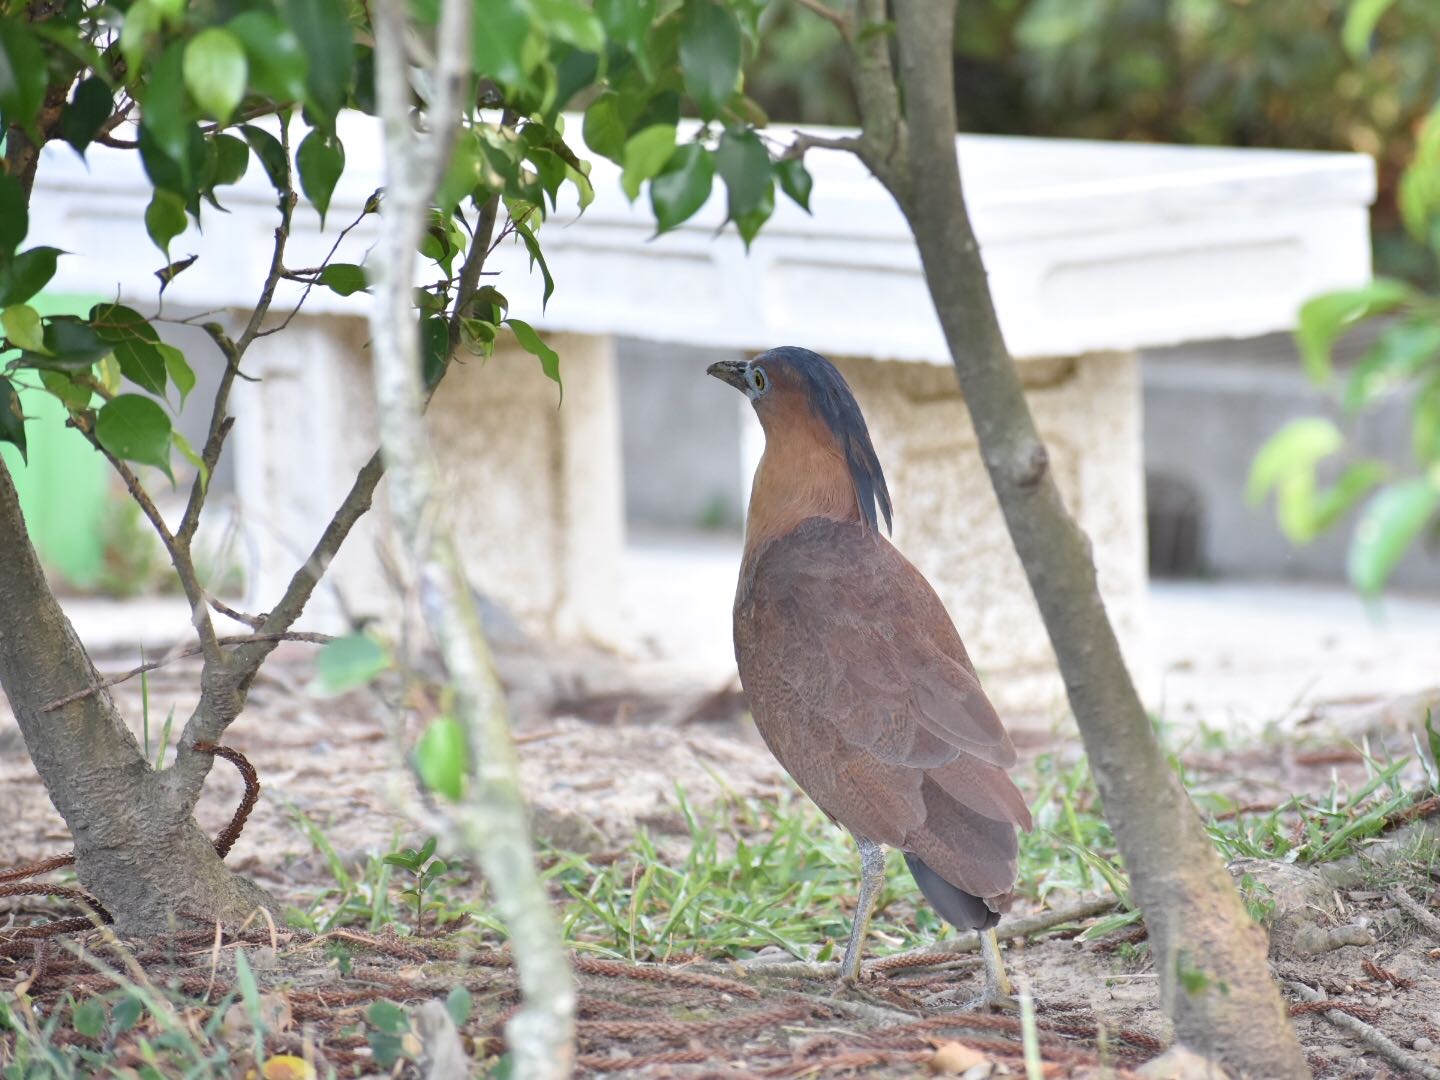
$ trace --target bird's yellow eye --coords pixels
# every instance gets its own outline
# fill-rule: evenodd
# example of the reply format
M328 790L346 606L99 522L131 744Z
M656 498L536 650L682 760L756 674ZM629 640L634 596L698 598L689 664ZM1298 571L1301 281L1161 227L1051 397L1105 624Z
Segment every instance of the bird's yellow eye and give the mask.
M766 377L762 369L756 368L753 372L753 382L755 389L759 392L764 392L767 385Z

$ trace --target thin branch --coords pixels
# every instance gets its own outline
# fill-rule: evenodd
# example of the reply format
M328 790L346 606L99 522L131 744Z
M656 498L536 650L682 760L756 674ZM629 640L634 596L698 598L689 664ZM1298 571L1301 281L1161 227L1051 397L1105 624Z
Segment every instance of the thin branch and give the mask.
M142 674L184 659L200 655L203 651L200 646L190 646L157 660L146 662L127 671L104 679L97 683L47 703L41 707L41 712L49 712L90 696ZM284 641L294 641L325 645L335 639L330 635L312 632L284 632L286 633L231 636L218 638L218 644L222 646L237 646L260 642L277 643Z
M367 199L359 216L341 231L319 267L312 269L282 272L282 276L289 280L305 280L306 286L296 304L278 325L256 333L255 337L266 337L284 330L289 326L308 298L311 291L349 233L359 225L367 216L378 208L379 190ZM310 275L305 278L298 275Z
M265 615L253 616L236 610L214 596L208 596L208 602L214 610L243 625L249 626L253 629L258 629L264 625Z
M890 54L891 32L886 0L859 0L856 11L858 32L852 50L855 73L854 80L862 121L864 147L861 157L881 181L893 190L906 180L906 128Z
M1393 900L1420 926L1439 941L1440 939L1440 918L1415 901L1408 893L1403 886L1397 886L1389 893Z
M854 136L834 137L820 136L795 130L794 139L781 155L782 160L790 160L802 157L809 149L823 149L852 152L858 155L863 153L865 144L862 138Z
M75 425L85 437L110 463L125 484L130 494L154 528L169 556L191 608L191 619L199 637L202 651L208 663L224 663L209 612L204 591L199 582L187 542L181 542L170 530L153 501L129 466L101 443L92 429L93 425Z
M449 323L449 338L452 350L457 347L460 339L462 319L477 291L484 266L492 247L492 238L499 208L499 193L488 200L483 207L460 273L456 295L455 308Z
M283 259L290 231L296 193L287 171L287 185L278 202L281 219L275 230L272 256L259 299L239 339L232 342L217 324L206 324L205 329L224 355L226 364L215 393L207 439L201 453L202 467L195 478L177 534L177 540L188 550L199 523L210 481L234 419L228 415L228 400L245 353L254 340L271 306L283 269ZM290 146L288 121L281 119L281 142L288 159Z
M1420 1077L1426 1080L1440 1080L1440 1070L1430 1065L1419 1057L1408 1053L1378 1030L1356 1017L1336 1009L1330 1009L1323 1014L1334 1025L1351 1033L1368 1048L1379 1054L1399 1069L1402 1075ZM1298 981L1287 980L1286 987L1307 1002L1324 1001L1326 996Z
M847 45L851 43L853 31L850 20L844 13L834 10L817 0L794 0L797 4L829 22L836 28Z

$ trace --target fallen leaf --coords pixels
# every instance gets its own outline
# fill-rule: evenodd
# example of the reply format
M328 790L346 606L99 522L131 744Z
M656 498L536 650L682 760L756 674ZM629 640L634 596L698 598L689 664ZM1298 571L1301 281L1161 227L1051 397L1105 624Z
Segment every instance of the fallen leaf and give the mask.
M925 1062L931 1074L944 1075L956 1075L966 1073L974 1067L990 1063L987 1056L971 1047L956 1041L946 1041L936 1045L934 1054Z

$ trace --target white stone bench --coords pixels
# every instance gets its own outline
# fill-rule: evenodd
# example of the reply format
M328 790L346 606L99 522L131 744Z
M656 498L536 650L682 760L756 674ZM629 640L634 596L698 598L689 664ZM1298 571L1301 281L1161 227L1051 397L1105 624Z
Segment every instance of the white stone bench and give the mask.
M504 244L490 265L514 312L542 327L563 357L565 407L532 358L511 347L453 372L432 411L473 580L538 632L615 641L623 525L614 337L626 335L674 344L676 362L694 364L694 399L716 409L738 406L685 352L688 345L755 351L798 343L831 356L850 379L870 422L896 505L895 540L939 589L1001 705L1012 710L1050 710L1062 702L1050 649L984 472L907 227L888 196L849 155L812 151L813 217L783 199L748 256L731 230L722 235L723 185L691 223L657 240L647 204L627 205L610 164L595 161L596 201L580 219L561 211L541 231L557 290L545 312L523 248ZM1126 645L1140 658L1145 553L1137 348L1191 340L1254 335L1291 326L1300 302L1319 291L1366 281L1370 268L1367 208L1374 194L1373 164L1365 156L994 137L959 137L962 172L1005 333L1024 377L1065 498L1093 541L1103 591ZM256 557L250 585L257 606L271 602L375 445L362 295L346 299L317 288L289 332L262 341L249 366L263 380L237 392L238 486ZM153 302L159 258L142 230L146 190L136 156L94 147L88 172L66 148L46 154L32 214L32 236L92 258L62 259L54 288ZM270 252L274 198L256 165L227 200L231 215L207 214L206 235L177 238L171 254L203 256L169 288L166 305L195 309L249 307ZM389 589L378 553L384 533L381 511L330 571L350 611L383 610ZM352 219L382 178L373 132L361 118L346 118L347 170L330 208L332 227ZM328 247L309 208L298 210L290 264L314 265ZM317 619L335 621L334 591L321 598ZM744 455L752 464L759 445L752 433Z

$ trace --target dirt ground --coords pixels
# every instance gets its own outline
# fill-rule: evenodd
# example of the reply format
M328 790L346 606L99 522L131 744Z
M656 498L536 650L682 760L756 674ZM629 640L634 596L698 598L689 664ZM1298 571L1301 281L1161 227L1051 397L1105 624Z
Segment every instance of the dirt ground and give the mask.
M734 964L673 964L643 967L582 957L581 1062L584 1071L657 1075L913 1075L958 1042L990 1058L998 1075L1020 1075L1018 1020L956 1014L953 1006L978 991L978 973L967 957L946 968L877 970L858 994L837 995L831 981L742 971ZM731 796L774 796L789 784L744 717L737 694L724 686L628 685L623 666L592 655L559 663L515 660L510 677L522 685L519 742L538 831L556 847L604 856L619 851L642 827L665 844L685 844L674 801L677 783L697 809ZM279 653L255 687L248 710L225 740L256 765L264 793L229 861L286 903L301 906L334 882L333 870L294 821L297 811L319 826L344 864L358 872L369 857L417 839L385 794L406 780L387 742L379 699L365 693L325 701L309 695L310 654L300 647ZM376 997L415 1003L468 985L476 1007L462 1033L489 1048L518 997L508 960L491 934L429 940L342 934L355 959L346 975L329 939L283 930L248 932L269 964L258 976L285 1014L270 1052L308 1053L351 1075L378 1073L359 1022ZM1098 1075L1101 1063L1123 1071L1153 1056L1167 1038L1155 979L1143 952L1108 938L1079 944L1073 928L1010 943L1007 962L1037 1001L1047 1075ZM1440 944L1401 913L1373 875L1310 905L1309 919L1318 926L1359 925L1372 941L1307 956L1277 948L1276 972L1322 993L1432 1068L1440 1068ZM1334 780L1359 786L1365 775L1351 742L1367 734L1374 754L1384 745L1403 755L1419 702L1409 699L1318 704L1263 741L1236 748L1195 742L1182 756L1190 776L1242 803L1270 802L1298 792L1320 798ZM0 712L0 870L67 850L68 836L30 765L12 718ZM1295 1021L1317 1077L1364 1078L1400 1075L1386 1060L1318 1012L1309 1010ZM0 993L22 984L36 998L95 985L88 968L56 947L0 950ZM229 948L214 954L209 931L142 949L142 960L196 993L224 986L235 970ZM177 664L154 673L148 686L153 740L172 706L178 727L192 705L195 668ZM243 790L235 771L218 764L198 813L204 827L219 832ZM1073 738L1035 735L1021 747L1026 762L1043 753L1075 754ZM1412 858L1403 884L1433 911L1435 884ZM0 908L17 927L56 909L26 897ZM117 700L139 730L140 686L135 680L114 688ZM109 671L129 665L119 653L100 665ZM1022 899L1010 919L1036 912ZM1084 898L1051 897L1057 907Z

